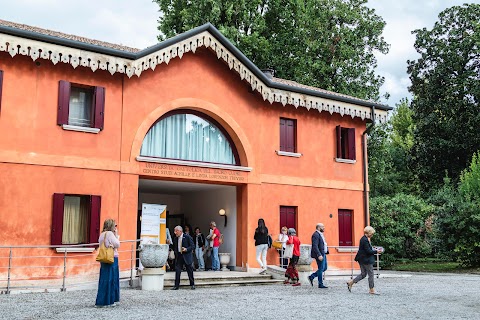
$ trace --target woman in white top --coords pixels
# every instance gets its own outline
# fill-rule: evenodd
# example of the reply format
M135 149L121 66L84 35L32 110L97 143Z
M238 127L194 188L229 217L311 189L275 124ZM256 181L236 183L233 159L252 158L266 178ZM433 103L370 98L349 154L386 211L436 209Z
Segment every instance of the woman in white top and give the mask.
M284 258L284 253L286 246L286 242L288 241L288 237L287 232L288 230L286 226L285 226L283 227L282 227L280 235L279 233L278 241L281 242L282 242L282 248L280 249L278 249L278 251L280 255L280 266L283 268L287 268L288 264L288 258Z

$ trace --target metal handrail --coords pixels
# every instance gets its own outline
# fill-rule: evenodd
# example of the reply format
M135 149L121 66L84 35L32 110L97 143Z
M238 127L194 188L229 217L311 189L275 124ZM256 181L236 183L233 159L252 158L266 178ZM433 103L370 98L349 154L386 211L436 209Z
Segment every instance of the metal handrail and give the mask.
M349 264L350 268L346 269L344 268L340 269L344 271L346 270L350 271L350 278L353 279L355 271L360 270L357 267L356 269L357 263L354 259L356 254L358 250L358 246L328 246L329 251L328 258L328 263L335 262L333 263ZM374 269L374 273L378 279L380 275L380 254L376 254L376 260ZM282 267L281 261L283 261L283 250L278 249L276 250L279 254L278 261L275 265ZM326 273L324 271L323 275L324 279L326 277ZM336 249L336 253L332 252ZM335 257L333 261L331 257ZM337 260L336 259L342 257L342 258ZM344 258L347 257L347 259Z
M98 273L88 272L80 274L71 274L70 270L77 268L87 268L99 264L96 262L90 263L78 259L88 259L96 254L96 250L84 253L64 251L60 253L54 253L51 255L34 254L30 255L22 252L24 250L53 249L62 248L69 249L98 247L99 243L89 243L87 244L65 245L50 245L28 246L24 245L0 246L0 250L8 250L8 256L0 256L0 264L8 258L8 264L0 266L0 284L7 283L4 286L0 285L0 293L7 294L11 293L12 288L19 289L38 288L36 284L41 283L41 289L59 288L61 292L65 292L69 287L74 287L98 281ZM123 265L119 272L129 272L129 285L133 287L135 278L137 277L136 267L137 257L136 259L137 248L136 244L140 242L140 238L135 240L124 240L119 242L122 244L130 244L129 249L119 250L119 253L130 253L123 259L119 260L119 264ZM24 271L15 274L17 270L42 270L33 276L25 276ZM61 284L43 283L46 281L61 281ZM75 280L80 279L85 280L68 283L68 280ZM17 284L21 281L27 282L27 285ZM129 269L125 268L125 264L129 264ZM64 260L60 264L58 259ZM120 277L125 280L125 275ZM48 261L43 263L42 260ZM93 279L97 276L97 280Z

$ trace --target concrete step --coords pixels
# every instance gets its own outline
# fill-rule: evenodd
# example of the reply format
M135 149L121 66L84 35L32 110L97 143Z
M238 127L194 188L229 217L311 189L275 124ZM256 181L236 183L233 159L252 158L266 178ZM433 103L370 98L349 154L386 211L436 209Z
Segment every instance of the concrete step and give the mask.
M259 285L277 284L282 282L281 280L273 279L270 274L261 275L256 273L234 272L195 272L194 276L195 280L195 286L198 287L221 286L236 286ZM174 273L167 273L164 280L164 286L168 288L174 286ZM180 287L189 287L189 281L186 272L182 272L180 283Z
M283 281L274 279L262 280L242 280L228 279L230 280L218 281L206 281L198 282L195 280L195 287L230 286L244 286L265 285L269 285L283 283ZM190 287L188 280L180 282L180 287L184 287L186 288ZM166 288L170 288L174 286L174 281L169 282L165 281L164 286Z

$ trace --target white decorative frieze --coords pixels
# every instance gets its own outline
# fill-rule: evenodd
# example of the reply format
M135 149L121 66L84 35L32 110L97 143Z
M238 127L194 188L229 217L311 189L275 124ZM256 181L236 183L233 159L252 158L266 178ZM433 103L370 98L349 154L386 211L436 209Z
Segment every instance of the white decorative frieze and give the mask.
M336 100L298 93L293 91L271 88L257 77L238 59L212 35L207 30L187 39L180 41L141 58L134 60L43 42L4 34L0 34L0 51L8 52L12 57L17 55L30 56L33 61L40 59L50 60L54 64L61 63L70 64L74 68L81 66L89 68L94 72L99 69L108 71L110 74L121 73L131 77L135 75L139 78L144 70L152 70L164 63L168 65L171 59L178 58L182 59L186 53L191 52L195 53L198 47L210 48L218 58L224 61L230 69L235 70L239 75L241 80L247 81L250 85L252 90L260 93L263 99L271 104L280 102L284 107L288 104L296 108L301 107L318 110L318 112L327 111L331 114L336 113L342 116L348 115L353 118L357 117L363 120L372 118L370 108ZM387 121L387 111L375 109L375 120L382 123Z

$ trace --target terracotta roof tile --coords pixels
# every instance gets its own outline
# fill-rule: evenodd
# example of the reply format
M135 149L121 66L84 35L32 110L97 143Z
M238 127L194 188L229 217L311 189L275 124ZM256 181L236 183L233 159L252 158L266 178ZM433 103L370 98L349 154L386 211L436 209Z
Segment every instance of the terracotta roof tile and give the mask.
M140 49L130 47L106 42L73 35L63 33L37 27L12 22L0 19L0 25L17 29L28 31L60 38L67 39L71 40L85 43L104 47L114 49L135 53L140 51Z
M97 40L87 38L63 33L46 29L8 21L0 19L0 25L13 28L32 32L70 40L99 46L123 51L132 53L136 53L142 50L140 49L130 47ZM314 91L345 98L352 98L370 103L373 101L369 101L338 93L322 89L315 87L304 85L294 81L278 78L273 77L272 80L277 83L282 84L293 87L307 89Z
M331 91L330 91L315 87L301 84L297 82L280 78L273 77L272 80L274 82L290 86L299 88L308 89L313 91L320 92L341 97L350 98L354 98L354 99L363 101L371 103L373 101L370 101L343 94Z

